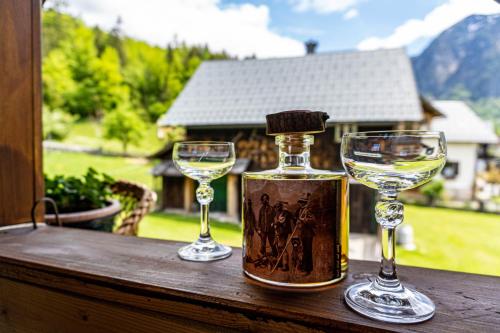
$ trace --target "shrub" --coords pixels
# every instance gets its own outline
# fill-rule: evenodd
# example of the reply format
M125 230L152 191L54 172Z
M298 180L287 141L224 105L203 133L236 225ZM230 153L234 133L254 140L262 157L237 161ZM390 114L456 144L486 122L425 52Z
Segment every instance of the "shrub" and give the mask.
M155 103L151 105L148 109L148 115L151 121L152 122L156 122L168 109L168 108L164 103L156 102Z
M436 201L437 200L442 198L444 191L444 184L443 180L434 180L423 186L420 190L423 195L427 198L427 201L429 205L434 206Z
M94 168L89 168L83 177L78 177L58 175L51 178L45 175L45 195L53 199L56 203L60 213L82 211L105 207L109 204L112 196L111 185L115 182L113 178L103 173L98 173ZM47 206L47 213L53 213L51 206Z
M44 107L43 110L43 138L51 140L63 140L68 135L72 125L75 120L74 116L64 112L60 109L56 109L51 111Z

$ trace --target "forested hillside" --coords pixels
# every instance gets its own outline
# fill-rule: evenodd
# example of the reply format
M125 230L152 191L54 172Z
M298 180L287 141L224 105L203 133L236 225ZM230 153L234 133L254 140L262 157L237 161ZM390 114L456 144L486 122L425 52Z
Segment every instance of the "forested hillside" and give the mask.
M188 46L181 42L171 43L163 48L150 45L146 42L135 40L124 35L121 29L121 21L118 17L114 27L109 33L97 27L86 26L83 21L62 12L59 6L43 10L43 94L45 129L45 135L55 139L66 135L68 124L78 120L92 119L104 123L104 137L121 140L124 149L141 135L140 130L156 121L169 107L201 62L210 59L225 59L230 57L225 53L213 53L205 46Z

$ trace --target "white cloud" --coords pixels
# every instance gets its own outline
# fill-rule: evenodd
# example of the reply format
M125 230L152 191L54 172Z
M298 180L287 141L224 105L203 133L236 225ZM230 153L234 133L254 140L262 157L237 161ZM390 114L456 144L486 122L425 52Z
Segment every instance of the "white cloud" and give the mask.
M349 10L343 15L343 17L345 20L349 20L354 18L358 16L359 14L358 10L354 8L353 8Z
M302 42L280 35L270 30L270 17L269 8L264 5L243 4L220 7L220 0L143 0L139 2L135 0L71 0L67 11L81 16L86 23L109 29L113 26L118 15L123 19L123 29L127 35L144 40L157 45L164 46L176 36L178 40L191 44L208 44L211 49L219 51L225 50L230 54L242 57L254 54L260 57L271 57L303 55L305 51Z
M365 50L381 48L390 48L408 45L422 38L434 37L446 29L470 15L475 14L487 14L500 13L500 5L492 0L448 0L447 2L435 8L422 19L411 19L396 28L393 33L386 37L371 37L363 40L357 45L358 49Z
M294 10L300 12L311 11L315 11L316 13L325 14L336 12L343 11L351 7L356 4L359 0L289 0Z

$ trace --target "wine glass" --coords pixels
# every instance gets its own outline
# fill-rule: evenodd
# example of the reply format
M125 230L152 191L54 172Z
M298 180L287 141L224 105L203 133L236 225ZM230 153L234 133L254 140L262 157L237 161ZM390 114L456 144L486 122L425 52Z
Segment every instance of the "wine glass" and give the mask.
M379 274L374 281L352 285L345 292L346 303L355 311L371 318L394 323L414 323L423 321L432 317L435 311L435 305L428 297L413 289L402 285L397 277L395 259L395 227L403 221L403 204L396 199L399 192L420 186L433 178L444 166L446 158L446 142L443 132L415 131L386 131L384 132L362 132L345 134L342 139L341 150L342 163L349 175L359 182L371 188L378 190L380 198L375 207L375 216L382 229L382 257Z
M209 261L221 259L229 257L232 252L230 247L220 244L213 240L210 234L209 221L209 205L214 196L214 191L210 184L212 180L222 177L232 168L235 162L235 157L234 144L230 142L192 141L175 143L173 151L173 160L175 165L180 172L186 176L198 181L199 185L196 191L196 196L201 208L201 231L198 239L191 244L183 247L178 250L178 254L183 260L198 261Z

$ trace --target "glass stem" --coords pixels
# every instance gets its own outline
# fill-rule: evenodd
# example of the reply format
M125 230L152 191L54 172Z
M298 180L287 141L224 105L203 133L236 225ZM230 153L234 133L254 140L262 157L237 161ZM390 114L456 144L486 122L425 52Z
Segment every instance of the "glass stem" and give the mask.
M375 281L376 287L380 289L389 289L402 288L396 273L395 252L395 229L403 220L403 212L404 208L402 203L396 199L397 195L393 194L381 193L381 198L376 205L376 218L382 229L382 240L382 256L379 274Z
M206 240L211 239L209 223L209 204L213 199L214 193L213 189L208 181L201 181L196 191L197 199L200 205L200 221L201 227L200 234L200 238Z
M395 238L394 236L395 232L395 228L382 228L382 257L379 274L379 278L384 279L382 280L387 281L398 280L397 276L395 264Z
M201 223L200 238L209 238L211 237L210 233L209 220L209 204L200 204L201 206L201 212L200 221Z

